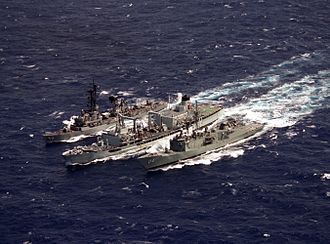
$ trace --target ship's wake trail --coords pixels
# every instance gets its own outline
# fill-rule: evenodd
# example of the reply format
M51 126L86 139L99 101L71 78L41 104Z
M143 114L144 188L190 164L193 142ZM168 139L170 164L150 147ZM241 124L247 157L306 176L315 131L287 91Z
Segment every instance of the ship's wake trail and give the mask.
M322 69L321 66L329 67L328 55L321 52L316 52L312 53L307 53L293 57L289 60L273 66L270 69L253 76L249 76L236 82L229 82L215 88L201 92L192 98L193 100L204 101L211 101L227 102L244 99L248 96L258 97L266 91L268 91L276 87L292 81L298 80L310 73L306 72L309 71L313 74Z
M264 77L263 81L254 83L252 81L247 83L241 82L230 84L225 84L223 92L221 87L206 91L195 96L194 100L218 100L220 96L228 99L233 94L237 92L243 93L247 90L256 87L258 88L274 86L261 96L252 98L244 102L239 103L231 107L224 109L224 116L230 116L237 115L247 121L255 121L265 124L264 130L251 138L254 138L274 128L278 128L291 126L298 122L303 117L312 113L318 109L330 107L330 70L321 70L314 73L302 76L297 73L296 80L285 83L279 78L283 77L279 74L274 74L269 71L269 77ZM197 157L180 162L177 164L159 168L162 170L167 170L181 168L186 165L205 164L207 165L224 157L237 157L244 154L244 151L254 147L247 147L241 146L248 140L243 140L220 150L216 150ZM304 55L297 59L293 59L276 66L281 70L285 65L286 69L285 74L298 72L300 68L308 65L308 61L315 65L315 61L308 55Z
M330 70L323 70L314 75L308 75L297 81L277 87L258 98L254 98L245 103L242 103L224 110L224 114L230 116L236 114L243 116L246 120L264 123L268 127L285 127L293 125L301 118L306 115L310 114L317 109L329 107L327 103L327 98L329 98L330 78Z

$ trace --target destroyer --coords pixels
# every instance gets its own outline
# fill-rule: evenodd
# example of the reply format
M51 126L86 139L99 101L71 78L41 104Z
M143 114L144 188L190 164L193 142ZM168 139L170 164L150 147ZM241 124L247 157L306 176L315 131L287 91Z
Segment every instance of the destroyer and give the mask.
M155 169L175 162L197 156L208 151L221 148L229 144L237 142L253 135L262 130L263 125L258 123L251 123L245 124L232 119L230 119L225 122L220 123L214 128L210 130L205 129L204 131L198 132L195 131L189 136L182 133L171 140L170 141L170 149L165 149L165 151L154 154L149 154L139 157L138 159L147 170Z
M66 161L66 166L79 165L86 165L97 160L101 160L108 157L116 156L127 153L132 152L136 153L143 152L150 147L159 141L164 139L168 139L178 133L183 129L191 130L202 127L214 122L219 118L221 111L221 106L209 104L204 104L194 107L189 101L189 97L183 97L182 102L173 109L158 113L153 111L149 112L148 121L148 126L144 128L142 126L138 126L133 118L133 128L122 128L118 126L116 131L105 134L98 138L98 142L88 146L79 146L67 151L63 153Z
M43 136L47 143L53 143L73 141L77 141L86 137L93 136L99 132L116 126L117 116L119 113L127 116L137 117L146 116L149 110L159 111L167 107L167 102L147 102L144 104L135 104L130 106L122 99L117 98L113 96L109 96L110 108L104 112L100 112L97 102L97 87L93 82L92 88L88 92L88 110L81 110L81 115L77 116L72 116L69 122L60 130L53 132L46 132Z

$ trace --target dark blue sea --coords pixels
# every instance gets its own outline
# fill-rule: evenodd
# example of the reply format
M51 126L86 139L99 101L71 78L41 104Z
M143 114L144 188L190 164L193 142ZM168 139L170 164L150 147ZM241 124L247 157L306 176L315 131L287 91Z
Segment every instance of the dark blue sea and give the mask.
M303 1L297 0L225 0L178 1L170 0L112 1L98 0L64 1L36 0L16 1L2 0L0 6L0 243L295 243L330 243L330 52L330 2L326 0ZM250 140L185 161L178 165L165 167L158 171L147 173L135 159L110 161L72 170L65 168L62 152L80 143L46 146L41 134L61 128L63 121L80 112L86 105L86 92L94 78L101 92L121 95L130 98L167 99L170 94L180 93L188 94L198 101L213 101L223 105L228 115L237 114L245 119L265 123L265 130ZM100 95L99 99L102 109L107 105L107 95Z

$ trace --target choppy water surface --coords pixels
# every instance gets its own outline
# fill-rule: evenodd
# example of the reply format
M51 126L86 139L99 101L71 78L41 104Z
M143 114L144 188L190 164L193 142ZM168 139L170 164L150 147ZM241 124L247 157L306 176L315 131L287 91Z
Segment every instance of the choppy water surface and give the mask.
M0 4L0 118L0 237L1 243L105 243L109 242L204 243L330 243L328 223L330 209L329 96L330 80L329 19L330 5L324 0L306 2L265 0L241 1L146 1L134 2L97 0L99 1L5 1ZM169 94L181 92L190 94L197 101L212 101L223 104L227 115L238 114L245 119L265 123L265 129L250 140L163 168L156 172L147 173L135 160L110 161L73 171L65 169L61 153L73 145L45 146L41 134L46 130L54 130L86 104L85 92L93 78L102 88L100 105L105 107L107 94L114 93L130 97L167 98Z

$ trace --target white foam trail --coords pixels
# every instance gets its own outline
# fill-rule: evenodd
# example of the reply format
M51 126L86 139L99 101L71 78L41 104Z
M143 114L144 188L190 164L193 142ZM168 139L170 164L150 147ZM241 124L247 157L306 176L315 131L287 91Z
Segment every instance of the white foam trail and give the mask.
M186 166L191 166L200 164L209 165L213 162L227 156L231 157L236 158L243 155L245 150L236 148L237 149L234 148L230 149L222 150L218 152L209 152L206 154L196 157L195 158L182 161L176 164L169 165L158 169L157 170L167 171L168 170L176 169L180 169Z
M324 58L323 56L317 53L308 53L292 57L290 60L289 60L274 66L268 70L260 73L254 76L250 76L241 80L234 82L226 83L219 87L211 89L201 92L192 98L193 100L204 101L208 101L213 100L217 101L226 97L230 100L229 96L235 94L239 94L249 89L268 88L274 87L281 84L284 78L290 76L299 74L299 72L304 71L306 65L308 65L311 63L322 63Z
M106 91L104 90L100 92L101 97L103 95L109 95L109 91Z
M86 138L92 137L92 135L80 135L78 136L69 138L71 139L66 140L62 140L61 142L72 143L79 141Z
M275 74L269 77L264 77L260 75L259 79L262 78L262 80L258 82L257 83L257 78L252 79L248 77L247 80L237 82L233 83L226 83L221 86L221 87L210 90L208 90L201 92L195 96L194 95L193 100L203 101L214 100L218 100L224 96L228 96L235 93L239 93L245 90L259 88L264 87L262 88L274 86L278 84L280 80L280 75Z
M324 102L329 95L330 81L330 70L321 71L316 75L310 76L306 76L299 80L289 84L285 84L272 90L258 98L254 98L246 103L242 103L230 108L224 109L224 115L231 116L237 114L243 116L247 120L254 121L266 124L269 127L278 127L276 128L291 126L295 124L299 119L306 115L310 114L317 109L327 106Z
M321 177L322 180L330 180L330 173L324 173Z

